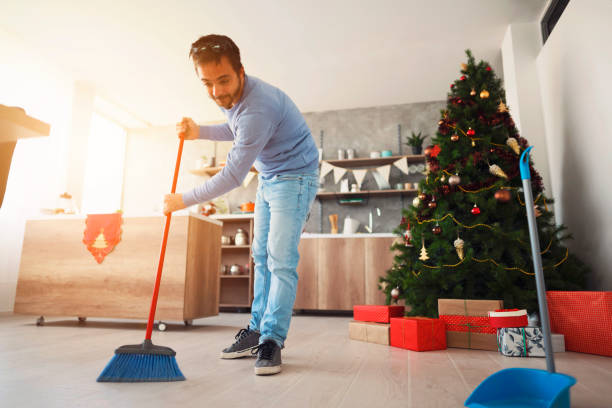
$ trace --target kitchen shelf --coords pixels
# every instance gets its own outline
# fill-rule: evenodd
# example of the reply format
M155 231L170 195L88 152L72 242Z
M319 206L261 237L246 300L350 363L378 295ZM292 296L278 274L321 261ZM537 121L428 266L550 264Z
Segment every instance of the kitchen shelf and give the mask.
M425 155L402 155L398 156L393 156L377 158L359 158L353 159L331 160L323 160L334 166L346 168L364 167L371 166L380 166L384 165L391 164L399 159L406 158L410 161L419 162L425 160Z
M197 169L191 169L188 171L192 174L200 176L213 176L222 170L224 166L221 166L217 167L208 167ZM253 166L249 171L257 173L257 171Z
M249 245L222 245L221 248L224 249L249 249L252 247Z
M246 275L221 275L220 277L223 279L230 279L245 278L249 278L249 275L244 274Z
M406 189L400 190L388 189L386 190L371 190L355 192L323 192L317 193L316 197L322 199L326 199L347 197L372 196L389 196L403 194L415 193L418 191L414 189Z

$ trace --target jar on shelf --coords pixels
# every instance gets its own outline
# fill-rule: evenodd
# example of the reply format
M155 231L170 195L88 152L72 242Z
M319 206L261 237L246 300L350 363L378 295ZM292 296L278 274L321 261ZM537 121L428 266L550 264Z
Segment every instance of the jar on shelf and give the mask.
M248 245L248 238L246 233L242 228L238 228L235 235L234 240L235 245Z

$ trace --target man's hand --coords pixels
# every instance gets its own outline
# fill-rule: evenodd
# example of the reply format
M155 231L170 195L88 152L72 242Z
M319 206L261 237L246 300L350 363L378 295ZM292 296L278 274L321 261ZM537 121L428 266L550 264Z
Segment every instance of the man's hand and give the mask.
M164 215L169 215L171 212L186 208L182 198L182 194L166 194L164 197L164 207L163 209Z
M181 122L176 123L176 130L178 137L187 140L193 140L198 139L199 133L199 127L191 118L183 117Z

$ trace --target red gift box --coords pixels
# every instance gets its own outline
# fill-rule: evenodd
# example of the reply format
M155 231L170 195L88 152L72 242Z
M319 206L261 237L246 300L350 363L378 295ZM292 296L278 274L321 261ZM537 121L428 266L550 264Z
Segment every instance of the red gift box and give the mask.
M489 317L481 316L472 316L450 315L439 315L440 319L446 323L449 331L480 333L496 334L497 332L495 328L491 327Z
M612 292L578 291L573 292L567 291L547 291L547 298L552 332L564 334L565 338L565 344L566 350L608 356L612 356L612 309Z
M491 327L496 328L513 328L526 327L528 324L527 312L525 309L521 310L517 309L498 309L500 310L490 311L489 314L489 319Z
M435 319L420 317L403 317L401 318L391 318L390 341L391 346L417 351L443 350L447 348L446 341L446 332L445 323L439 319Z
M396 305L389 306L387 305L354 305L354 320L361 321L384 323L389 323L391 318L404 316L404 306Z

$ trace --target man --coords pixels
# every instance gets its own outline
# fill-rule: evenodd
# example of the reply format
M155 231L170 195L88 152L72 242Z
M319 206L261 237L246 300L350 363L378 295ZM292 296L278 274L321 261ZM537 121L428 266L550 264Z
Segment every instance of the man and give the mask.
M253 245L252 249L255 266L254 296L249 325L237 333L233 344L222 351L221 358L229 359L242 357L256 353L255 375L275 374L281 371L281 352L289 328L298 280L296 269L299 257L298 246L302 230L318 187L318 152L309 128L295 104L280 90L254 77L246 75L240 59L240 50L229 37L218 35L209 35L200 38L191 46L190 57L194 63L196 72L209 94L227 117L227 123L210 126L197 126L191 118L184 118L176 127L179 136L189 140L199 138L212 140L233 141L233 146L227 156L225 167L207 182L186 193L165 195L163 212L167 213L215 198L241 185L252 165L259 171L259 180L255 205Z

